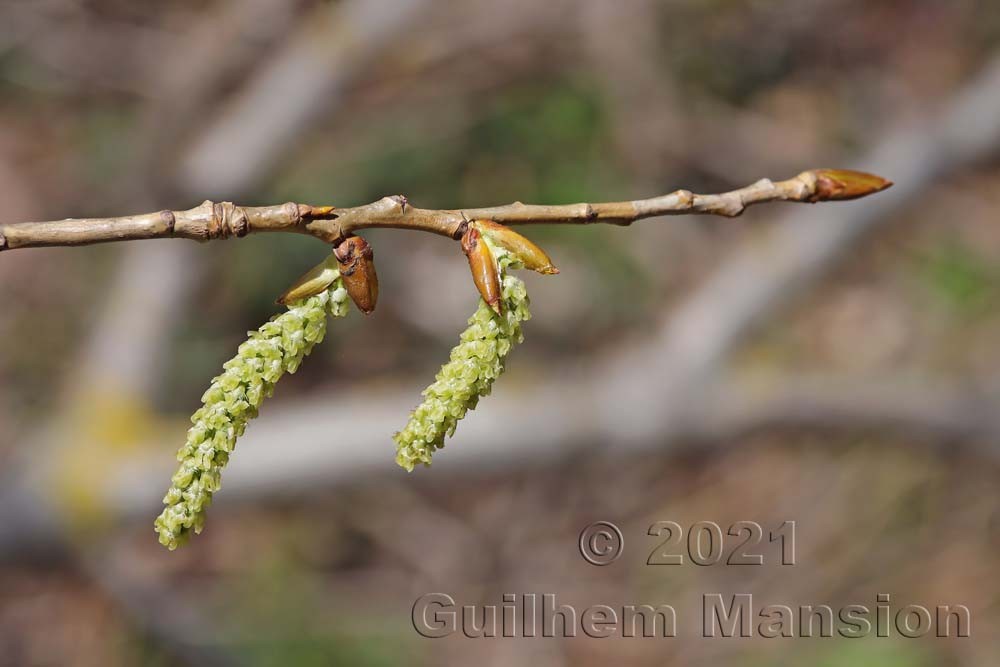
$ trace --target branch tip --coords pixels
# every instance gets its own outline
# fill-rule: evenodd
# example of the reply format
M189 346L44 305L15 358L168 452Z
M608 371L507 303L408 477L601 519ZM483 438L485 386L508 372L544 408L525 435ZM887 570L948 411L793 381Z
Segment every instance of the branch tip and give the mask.
M870 173L852 170L820 169L813 172L816 178L815 190L810 200L811 202L849 200L861 198L887 189L893 185L892 181Z

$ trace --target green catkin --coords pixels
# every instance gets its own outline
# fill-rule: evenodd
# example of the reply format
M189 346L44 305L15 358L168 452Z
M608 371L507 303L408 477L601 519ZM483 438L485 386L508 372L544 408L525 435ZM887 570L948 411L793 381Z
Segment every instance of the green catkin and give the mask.
M497 314L481 298L477 311L468 321L469 327L461 334L460 342L451 352L450 359L437 374L435 382L423 391L424 400L411 414L407 425L393 437L397 447L396 463L411 472L417 463L430 464L433 451L443 447L445 438L454 434L457 424L469 410L474 409L481 397L490 393L493 382L503 372L506 358L513 346L522 341L521 322L530 319L529 303L524 282L506 272L522 266L515 256L492 243L484 235L498 263L502 284L503 315Z
M346 316L348 296L339 275L326 291L289 304L287 311L273 317L256 331L248 332L249 339L241 344L235 357L224 364L224 372L213 379L212 384L202 397L203 405L193 416L186 443L178 452L179 468L172 478L172 484L163 500L166 506L154 523L161 544L172 550L184 543L192 532L200 533L204 523L205 513L221 483L221 471L228 461L238 437L242 435L249 420L256 417L263 399L272 395L275 383L286 372L295 373L304 358L325 336L328 315L338 317Z

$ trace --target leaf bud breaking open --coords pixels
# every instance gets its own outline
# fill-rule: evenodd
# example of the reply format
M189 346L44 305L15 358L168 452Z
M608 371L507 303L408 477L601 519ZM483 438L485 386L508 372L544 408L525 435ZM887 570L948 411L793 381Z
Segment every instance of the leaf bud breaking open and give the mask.
M470 224L461 239L461 246L468 259L474 283L483 299L496 313L501 314L501 287L497 263L491 250L483 238L478 228Z
M358 236L350 236L334 249L333 253L338 262L340 274L344 282L346 290L357 307L367 315L374 311L377 302L379 286L373 258L373 252L371 246L362 238Z
M340 276L336 259L332 256L327 256L325 260L312 268L295 281L277 300L277 304L286 305L323 292Z
M524 268L548 275L560 273L549 257L540 247L527 238L508 227L491 220L477 220L472 222L471 226L477 229L497 245L512 253L523 264Z

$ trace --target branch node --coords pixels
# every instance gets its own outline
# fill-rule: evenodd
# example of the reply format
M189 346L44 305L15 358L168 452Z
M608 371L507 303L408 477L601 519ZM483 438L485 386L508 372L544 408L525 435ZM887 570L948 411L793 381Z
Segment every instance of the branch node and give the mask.
M249 233L249 223L248 216L244 208L235 205L231 202L212 203L212 216L209 223L208 234L208 239L224 239L231 236L242 237ZM296 215L298 211L297 205L295 211Z
M0 251L6 250L7 248L7 240L5 236L1 233L0 234Z
M166 227L166 233L171 236L174 234L176 222L175 214L170 210L162 210L159 214Z
M391 195L390 199L394 200L399 206L401 212L405 212L408 202L407 197L401 194Z
M312 211L312 207L307 205L301 205L291 202L287 202L281 206L285 210L295 226L299 225L302 221L304 215L309 215ZM302 208L306 208L308 212L304 213Z
M715 207L711 207L711 210L724 216L733 218L741 216L745 210L745 204L742 195L737 192L732 192L718 196L721 201L719 206ZM699 197L696 194L696 199L708 199Z

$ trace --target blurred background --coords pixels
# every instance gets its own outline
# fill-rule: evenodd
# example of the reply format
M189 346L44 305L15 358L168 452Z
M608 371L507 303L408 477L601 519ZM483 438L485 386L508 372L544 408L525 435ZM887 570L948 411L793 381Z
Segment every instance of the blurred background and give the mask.
M188 423L204 389L245 336L276 311L274 297L328 251L312 237L267 235L201 245L180 240L0 253L0 665L600 665L994 665L1000 656L1000 588L995 575L1000 547L1000 5L990 0L653 1L203 0L145 4L119 0L20 0L0 4L0 221L15 222L187 208L203 201L356 205L396 192L427 208L629 199L685 188L712 193L817 167L862 167L896 181L894 189L864 201L821 205L763 204L736 220L679 216L617 227L530 227L526 233L547 249L563 272L558 277L526 276L535 314L499 383L427 468L408 475L394 465L392 439L455 342L478 299L456 244L424 233L372 231L382 292L377 313L338 321L299 372L283 380L239 445L202 535L174 554L159 547L152 527ZM680 626L674 639L421 639L409 620L414 599L429 592L447 592L461 604L499 604L503 593L553 593L567 605L674 604ZM877 593L891 593L893 606L963 604L972 612L972 638L701 639L701 594L751 593L762 603L874 606ZM659 541L646 530L659 521L756 521L768 530L796 521L796 566L647 566ZM614 521L626 536L623 557L608 567L589 566L576 550L580 530L596 520Z

